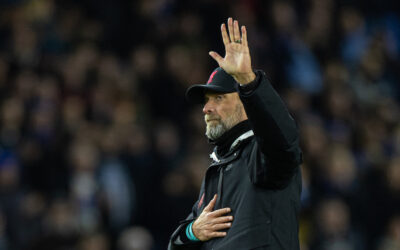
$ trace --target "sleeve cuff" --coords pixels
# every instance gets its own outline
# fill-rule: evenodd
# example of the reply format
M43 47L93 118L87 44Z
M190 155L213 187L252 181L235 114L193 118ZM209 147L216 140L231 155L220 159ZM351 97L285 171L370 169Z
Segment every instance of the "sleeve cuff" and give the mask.
M190 222L192 223L187 224L184 228L184 230L181 230L181 231L178 238L183 243L196 242L200 241L194 235L192 231L192 225L194 221Z
M178 238L179 238L182 243L186 243L190 242L190 239L188 238L186 233L187 225L186 225L180 233Z
M260 82L260 73L259 71L255 71L256 77L253 81L247 84L237 84L237 88L238 92L246 95L250 94L259 86Z

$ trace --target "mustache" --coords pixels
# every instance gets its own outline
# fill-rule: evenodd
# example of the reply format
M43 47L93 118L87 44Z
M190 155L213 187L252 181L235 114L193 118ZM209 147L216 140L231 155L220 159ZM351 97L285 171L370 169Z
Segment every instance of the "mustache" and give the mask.
M204 118L206 122L210 120L221 120L221 117L217 115L206 114Z

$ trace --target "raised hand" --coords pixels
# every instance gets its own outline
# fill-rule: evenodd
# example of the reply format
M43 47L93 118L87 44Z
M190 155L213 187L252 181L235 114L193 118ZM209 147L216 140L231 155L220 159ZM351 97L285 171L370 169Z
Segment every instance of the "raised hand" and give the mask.
M238 21L228 17L228 25L229 35L224 22L221 26L221 32L224 45L225 49L225 58L221 57L217 52L211 51L209 53L212 58L216 60L220 67L222 68L229 74L238 82L241 84L245 84L249 83L255 79L255 75L252 69L251 62L251 58L248 45L247 38L247 31L245 26L241 26L241 31L240 33Z
M214 206L215 206L217 194L213 198L210 202L203 210L199 217L195 220L192 226L192 230L194 234L198 239L202 241L206 241L218 237L222 237L226 236L226 232L220 232L220 230L226 229L231 227L231 221L233 220L233 216L223 216L230 212L230 208L224 208L213 211Z

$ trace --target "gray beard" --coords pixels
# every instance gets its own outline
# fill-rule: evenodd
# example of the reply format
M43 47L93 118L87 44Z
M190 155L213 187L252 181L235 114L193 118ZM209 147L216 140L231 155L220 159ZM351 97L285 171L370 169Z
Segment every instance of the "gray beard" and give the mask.
M206 135L209 139L214 140L218 139L221 136L228 130L225 125L221 122L222 123L219 123L215 126L213 126L207 125L206 131Z
M209 139L214 140L218 139L221 136L227 131L229 130L237 124L238 124L242 116L242 112L241 107L240 105L237 105L235 110L233 114L230 116L224 121L220 120L218 124L214 125L207 124L206 131L206 135Z

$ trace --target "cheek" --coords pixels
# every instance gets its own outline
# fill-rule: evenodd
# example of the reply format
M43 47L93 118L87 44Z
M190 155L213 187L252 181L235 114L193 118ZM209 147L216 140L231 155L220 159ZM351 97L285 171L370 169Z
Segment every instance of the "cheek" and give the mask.
M224 121L225 121L228 116L229 112L228 110L220 110L219 112L218 110L218 115L219 115L221 120Z
M215 108L215 113L220 116L221 119L224 120L233 113L235 105L231 102L224 102L226 103L222 103Z
M223 108L222 107L218 107L215 109L215 113L222 118L223 118L225 113Z

